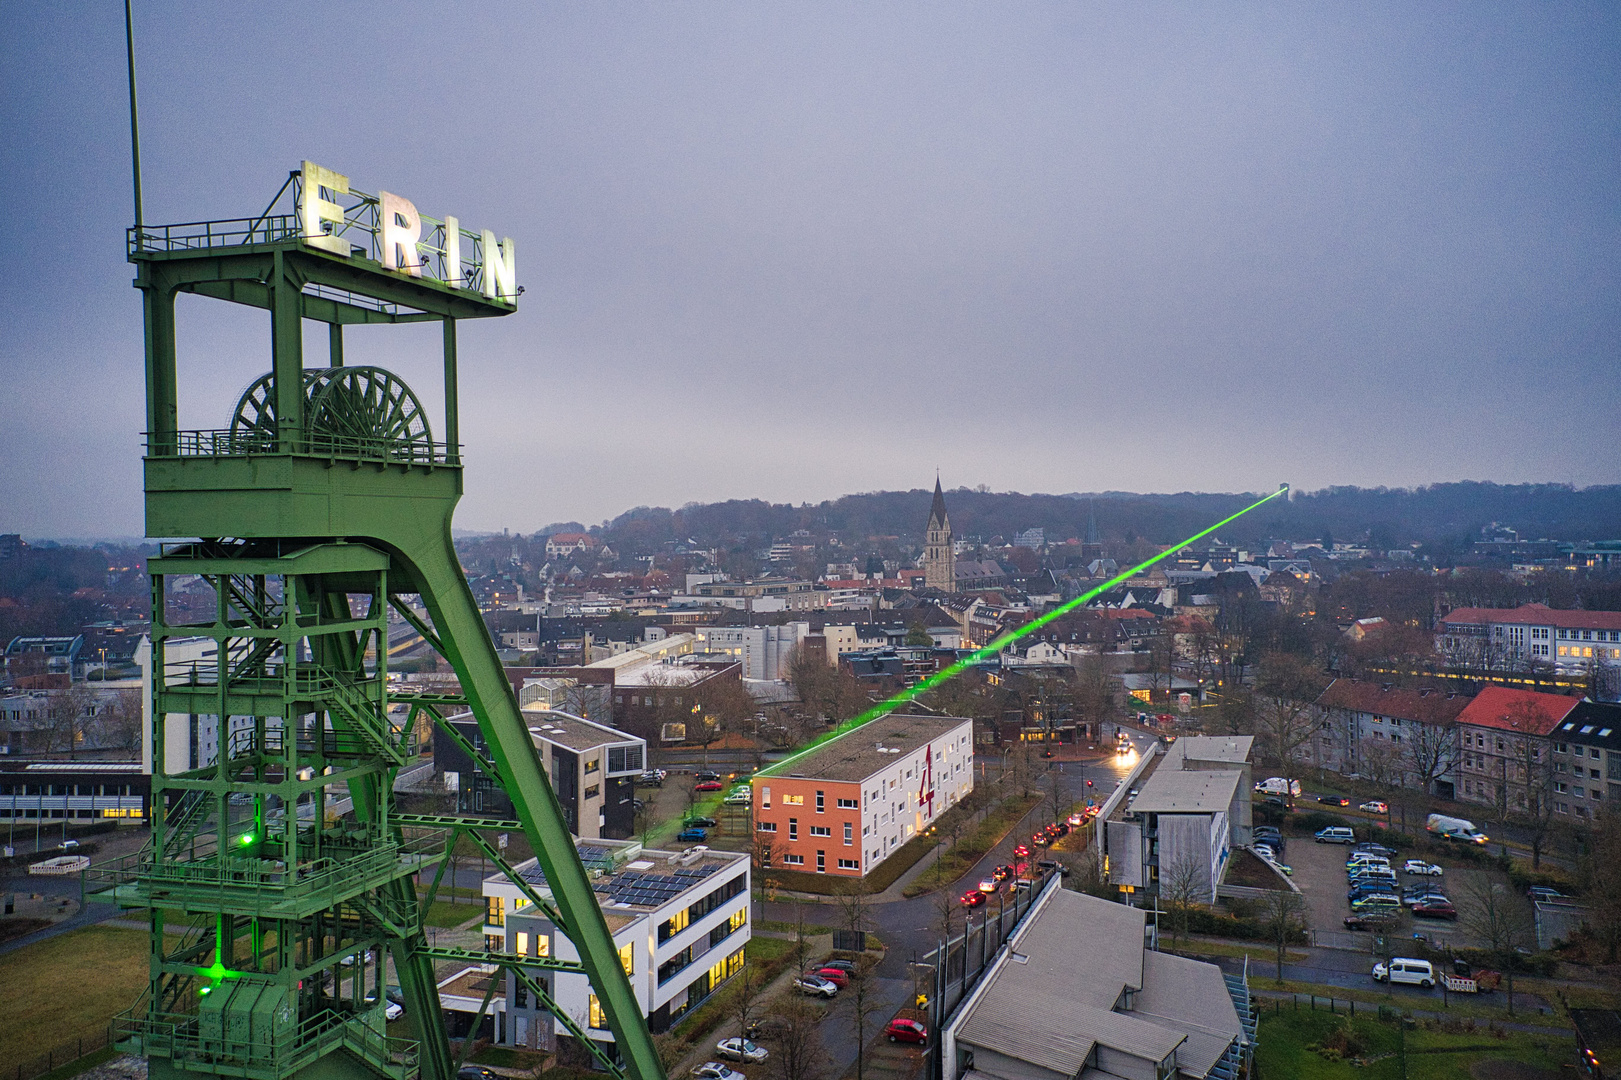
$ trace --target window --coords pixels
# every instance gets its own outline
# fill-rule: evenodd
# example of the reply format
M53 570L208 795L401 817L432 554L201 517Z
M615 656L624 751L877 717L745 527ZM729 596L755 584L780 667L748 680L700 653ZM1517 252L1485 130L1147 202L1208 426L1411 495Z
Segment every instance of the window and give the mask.
M843 809L858 809L858 800L854 799L838 798L836 802L837 807Z
M844 870L859 870L859 861L855 859L840 858L837 863L839 869Z
M788 865L803 865L804 859L803 855L791 854L784 854L783 859L784 863Z
M641 746L610 748L608 752L608 768L610 773L616 773L630 771L640 771L643 767Z
M547 935L536 933L534 937L534 947L533 951L530 955L537 957L545 958L550 956L549 947L549 943L550 939Z
M816 854L816 873L825 873L826 865L826 860L825 851L819 849Z
M527 955L529 934L526 932L521 931L516 933L516 941L515 950L518 955Z
M845 822L843 826L843 842L847 847L853 844L853 824L849 822Z
M831 831L829 827L823 826L816 826L814 825L809 827L809 832L812 837L831 837Z
M600 785L593 785L585 789L582 797L586 800L597 798L600 794Z
M627 976L634 975L634 942L623 945L618 951L622 969Z
M798 839L798 827L797 818L789 818L789 841L795 841Z
M492 926L504 926L504 898L497 896L487 896L486 900L487 908L485 924Z
M771 790L768 785L762 788L762 809L771 809Z
M815 794L815 809L817 813L821 813L825 812L825 793L819 789Z
M660 986L693 962L693 949L690 945L658 967L658 981Z
M589 994L588 1022L590 1029L601 1030L608 1028L599 1000L595 994Z
M757 824L757 832L775 833L777 830L777 823L769 821L762 821Z
M600 757L595 757L586 761L583 772L588 775L600 771L601 761Z
M658 934L658 939L661 944L669 940L686 928L689 924L688 909L682 909L674 914L661 925Z
M782 800L785 805L791 805L800 806L804 804L804 799L803 795L785 795Z

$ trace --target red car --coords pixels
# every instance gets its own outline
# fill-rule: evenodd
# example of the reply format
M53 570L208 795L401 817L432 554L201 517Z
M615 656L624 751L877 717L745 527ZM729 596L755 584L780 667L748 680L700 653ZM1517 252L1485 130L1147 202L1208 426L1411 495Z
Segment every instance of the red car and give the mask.
M1030 850L1025 844L1020 844L1014 849L1013 854L1018 858L1027 858L1030 854Z
M841 989L848 985L850 973L840 968L824 967L815 969L814 974L819 977L833 983Z
M984 905L987 898L985 893L976 888L964 894L961 899L962 904L966 907L971 908Z
M694 791L705 792L721 791L724 786L719 780L710 780L697 783L694 787Z
M897 1017L889 1022L885 1029L885 1033L890 1042L905 1042L919 1044L926 1044L928 1037L926 1026L915 1020Z
M1458 915L1454 905L1447 900L1435 899L1414 904L1411 909L1412 915L1417 916L1456 920Z

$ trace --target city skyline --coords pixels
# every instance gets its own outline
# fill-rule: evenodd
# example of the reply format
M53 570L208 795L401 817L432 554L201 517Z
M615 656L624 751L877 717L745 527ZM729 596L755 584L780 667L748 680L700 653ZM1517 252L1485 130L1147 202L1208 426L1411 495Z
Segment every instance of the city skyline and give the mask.
M459 526L472 531L605 519L632 507L743 498L815 503L847 492L917 488L937 466L948 485L1022 491L1230 491L1478 480L1612 483L1618 397L1611 366L1618 338L1617 14L1599 5L1331 12L940 7L925 20L858 7L585 10L358 8L354 25L403 28L398 47L294 32L320 22L313 4L281 13L135 5L148 223L253 216L305 157L517 242L524 297L515 316L463 331L462 427L469 467ZM0 221L0 243L29 257L0 286L12 326L0 353L0 485L13 496L6 531L56 537L140 533L141 311L122 252L130 205L121 18L29 9L0 48L9 129L0 176L24 207ZM242 387L268 367L268 334L253 315L181 304L181 365L210 374L211 394L182 404L182 427L223 427ZM388 365L430 398L431 333L415 348L384 356L358 331L349 340L353 360Z

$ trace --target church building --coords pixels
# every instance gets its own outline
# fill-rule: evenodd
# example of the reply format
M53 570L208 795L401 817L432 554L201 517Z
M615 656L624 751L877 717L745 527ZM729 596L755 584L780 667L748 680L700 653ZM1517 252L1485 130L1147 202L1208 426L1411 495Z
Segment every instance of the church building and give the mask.
M925 587L946 592L956 592L956 562L951 529L940 483L938 476L926 532L926 543L923 561Z

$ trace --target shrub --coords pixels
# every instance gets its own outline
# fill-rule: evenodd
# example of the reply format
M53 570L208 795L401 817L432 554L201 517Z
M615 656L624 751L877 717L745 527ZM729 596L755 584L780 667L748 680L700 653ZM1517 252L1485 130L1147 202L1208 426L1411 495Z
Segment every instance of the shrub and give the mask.
M1326 828L1334 826L1343 826L1350 823L1342 816L1321 811L1314 811L1303 815L1299 815L1294 818L1294 825L1306 834L1313 834Z
M1552 887L1568 893L1575 891L1575 885L1570 877L1556 870L1544 869L1534 871L1516 859L1510 865L1507 871L1510 882L1517 891L1523 893L1533 886Z

